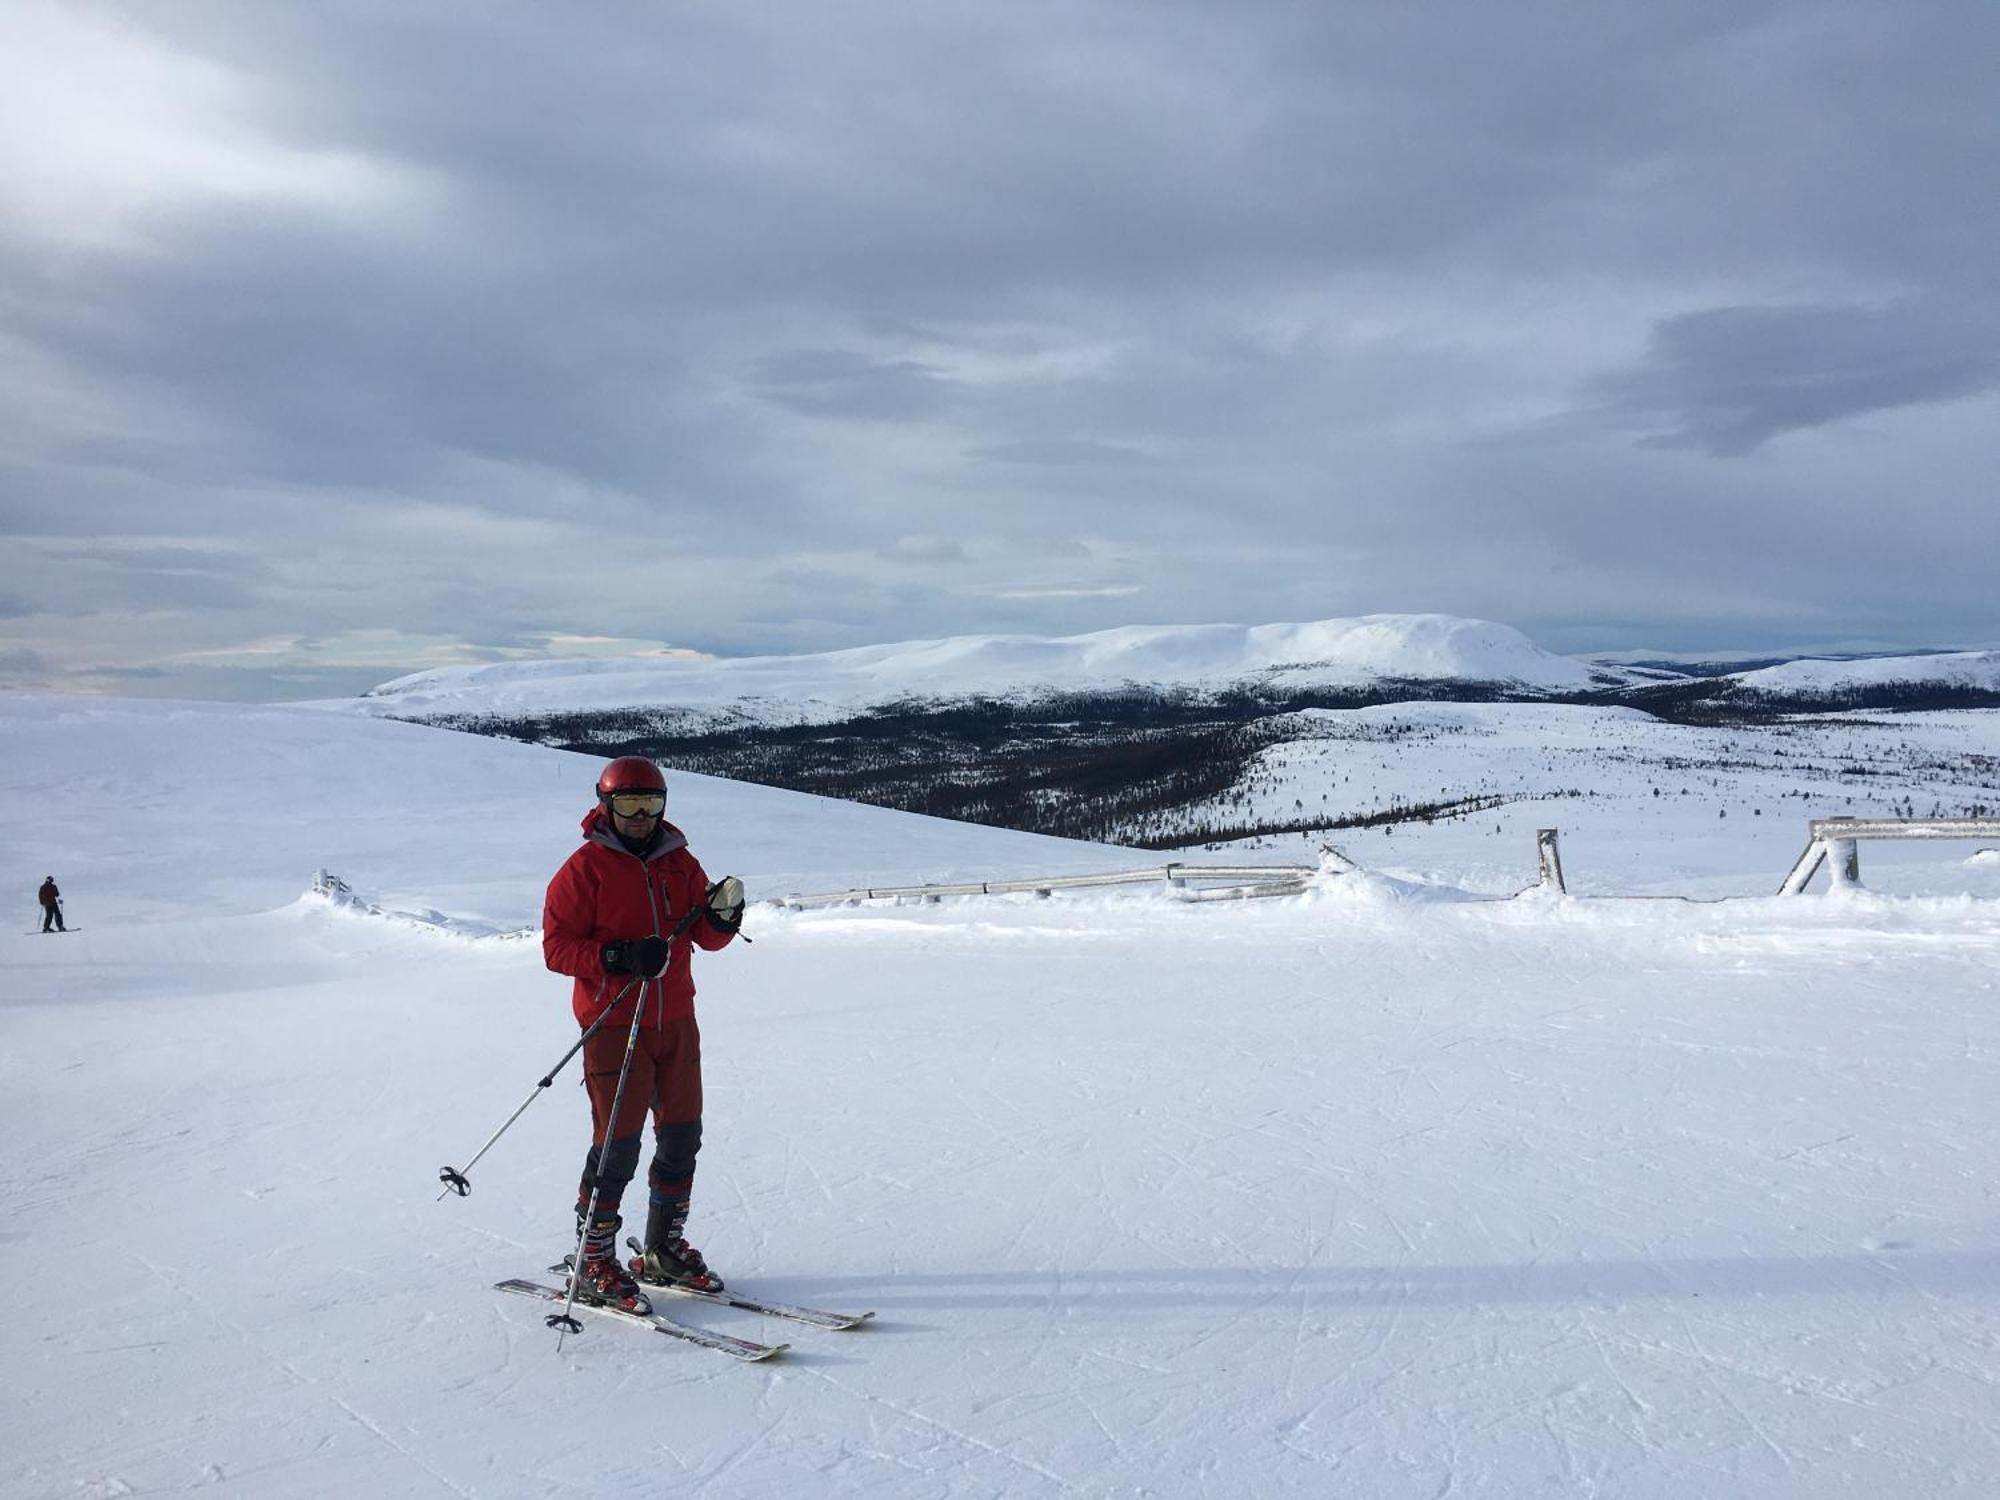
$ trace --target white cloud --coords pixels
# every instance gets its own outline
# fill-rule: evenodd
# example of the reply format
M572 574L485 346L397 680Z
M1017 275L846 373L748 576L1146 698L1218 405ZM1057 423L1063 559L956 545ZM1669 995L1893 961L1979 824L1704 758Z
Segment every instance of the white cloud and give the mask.
M0 156L0 203L16 226L69 248L124 246L147 239L147 220L182 203L221 200L295 204L336 215L369 214L409 203L414 177L408 170L349 150L288 145L265 134L261 117L273 107L272 85L175 46L136 21L61 0L13 0L0 40L0 134L10 145Z

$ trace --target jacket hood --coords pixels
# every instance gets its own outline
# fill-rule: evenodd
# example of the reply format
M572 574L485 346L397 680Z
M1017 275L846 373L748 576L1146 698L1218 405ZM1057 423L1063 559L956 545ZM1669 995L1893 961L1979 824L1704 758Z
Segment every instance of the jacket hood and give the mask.
M606 811L601 806L591 808L582 821L581 830L585 840L622 853L631 852L617 834ZM675 824L662 820L659 835L642 859L648 863L687 846L688 840Z

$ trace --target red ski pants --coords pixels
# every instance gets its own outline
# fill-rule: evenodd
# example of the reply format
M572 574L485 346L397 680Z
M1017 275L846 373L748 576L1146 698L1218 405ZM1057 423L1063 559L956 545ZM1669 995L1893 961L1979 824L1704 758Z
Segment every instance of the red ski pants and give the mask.
M703 1107L699 1030L692 1015L656 1027L641 1027L637 1035L616 1120L610 1117L631 1028L603 1028L584 1045L584 1078L592 1113L592 1141L579 1194L579 1208L587 1205L594 1178L600 1217L616 1214L624 1190L636 1172L644 1123L649 1112L655 1124L656 1153L649 1171L649 1186L655 1197L684 1199L689 1195Z

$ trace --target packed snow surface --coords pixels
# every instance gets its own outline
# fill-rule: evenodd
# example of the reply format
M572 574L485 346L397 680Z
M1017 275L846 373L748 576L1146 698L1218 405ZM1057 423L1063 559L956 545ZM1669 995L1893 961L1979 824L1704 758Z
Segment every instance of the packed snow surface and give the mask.
M1386 614L1297 624L1130 627L1070 637L968 636L874 646L814 655L723 658L684 655L503 663L428 671L383 684L356 705L367 712L393 715L513 714L655 705L707 710L734 708L747 717L810 718L835 707L842 712L909 699L1118 689L1133 684L1179 688L1218 688L1250 682L1277 687L1364 685L1381 678L1502 682L1553 689L1589 686L1591 670L1577 661L1543 652L1510 626L1433 614Z
M0 830L22 911L0 991L0 1224L18 1297L1 1326L0 1494L27 1497L196 1491L223 1496L1370 1496L1858 1497L1988 1495L2000 1455L2000 1261L1992 1167L2000 1142L2000 869L1962 849L1868 849L1869 894L1699 901L1480 896L1450 876L1464 829L1405 829L1369 850L1374 868L1281 900L1190 906L1155 890L750 913L751 945L698 956L708 1113L692 1236L736 1286L879 1316L865 1331L832 1335L673 1300L670 1315L794 1347L757 1367L605 1323L558 1344L535 1305L489 1289L561 1255L587 1125L573 1065L542 1098L533 1085L574 1040L567 988L522 936L586 806L592 759L473 736L298 710L0 699ZM669 809L711 871L743 874L754 897L895 880L1059 873L1159 860L675 775ZM473 1195L436 1202L438 1166L461 1163L531 1094L535 1101L473 1173ZM74 933L31 936L34 886L55 873ZM1745 891L1776 885L1761 849L1734 874ZM344 879L352 899L306 894L321 867ZM1668 848L1669 831L1633 818L1632 837ZM1692 852L1710 829L1689 820L1672 835Z

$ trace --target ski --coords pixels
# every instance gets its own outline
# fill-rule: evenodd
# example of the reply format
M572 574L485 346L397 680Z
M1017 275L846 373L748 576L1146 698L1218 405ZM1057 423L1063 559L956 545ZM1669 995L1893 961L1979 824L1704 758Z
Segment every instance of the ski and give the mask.
M847 1330L857 1327L876 1316L872 1310L856 1314L837 1312L765 1300L728 1290L712 1292L639 1278L648 1292L661 1291L692 1299L832 1330ZM644 1249L635 1238L628 1237L627 1243L637 1256L643 1257ZM627 1268L638 1276L638 1261Z
M678 1322L656 1313L642 1314L577 1298L573 1305L577 1309L641 1327L749 1362L762 1361L778 1355L790 1346L765 1344ZM513 1278L495 1283L496 1289L558 1304L567 1300L567 1289L519 1278Z
M697 1301L712 1303L760 1315L783 1319L828 1330L849 1330L862 1326L876 1315L872 1310L853 1314L769 1301L736 1293L727 1289L717 1292L708 1292L668 1284L664 1285L641 1281L648 1294L663 1292Z

